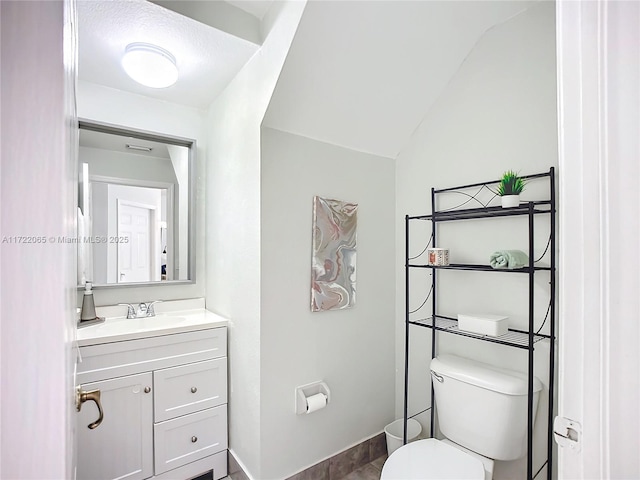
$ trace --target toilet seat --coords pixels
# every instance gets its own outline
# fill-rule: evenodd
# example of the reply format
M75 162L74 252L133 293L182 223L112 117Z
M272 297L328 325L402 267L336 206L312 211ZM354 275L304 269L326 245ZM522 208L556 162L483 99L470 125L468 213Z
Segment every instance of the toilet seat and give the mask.
M482 462L452 446L432 438L410 443L399 448L384 463L380 480L485 480L485 470Z

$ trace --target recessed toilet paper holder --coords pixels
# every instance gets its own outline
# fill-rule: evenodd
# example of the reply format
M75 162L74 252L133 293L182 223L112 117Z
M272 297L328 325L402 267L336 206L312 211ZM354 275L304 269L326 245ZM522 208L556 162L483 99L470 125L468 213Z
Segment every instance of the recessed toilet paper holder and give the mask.
M302 386L295 387L295 405L296 415L307 414L307 398L320 393L325 394L327 405L330 401L330 390L327 384L322 381L318 381Z

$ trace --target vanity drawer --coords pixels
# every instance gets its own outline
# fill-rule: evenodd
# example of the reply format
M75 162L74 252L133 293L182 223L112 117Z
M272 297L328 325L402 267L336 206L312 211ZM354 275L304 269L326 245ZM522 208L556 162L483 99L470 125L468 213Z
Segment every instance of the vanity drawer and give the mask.
M186 364L226 356L226 327L221 327L197 331L147 338L80 347L81 361L78 365L78 383L86 383L165 368L179 364Z
M155 463L155 475L159 474L227 449L227 405L220 406L159 423L154 425Z
M211 360L158 370L153 372L155 394L154 399L154 417L157 422L188 414L227 403L227 359L224 357Z

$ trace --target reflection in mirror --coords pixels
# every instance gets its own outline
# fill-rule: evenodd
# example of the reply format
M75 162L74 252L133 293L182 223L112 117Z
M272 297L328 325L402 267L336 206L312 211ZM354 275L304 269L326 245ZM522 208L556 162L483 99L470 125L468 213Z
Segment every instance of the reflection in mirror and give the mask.
M80 123L78 229L78 284L82 285L90 280L97 286L143 284L156 282L193 281L193 229L190 225L193 167L193 141L127 131L114 127L84 122Z

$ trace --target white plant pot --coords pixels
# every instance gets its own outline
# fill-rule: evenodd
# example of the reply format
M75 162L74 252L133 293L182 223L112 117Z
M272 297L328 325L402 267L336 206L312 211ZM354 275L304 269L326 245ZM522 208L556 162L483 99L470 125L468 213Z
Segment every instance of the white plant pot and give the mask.
M516 207L519 205L520 201L520 196L518 195L503 195L505 196L501 196L501 202L502 208L507 208Z

